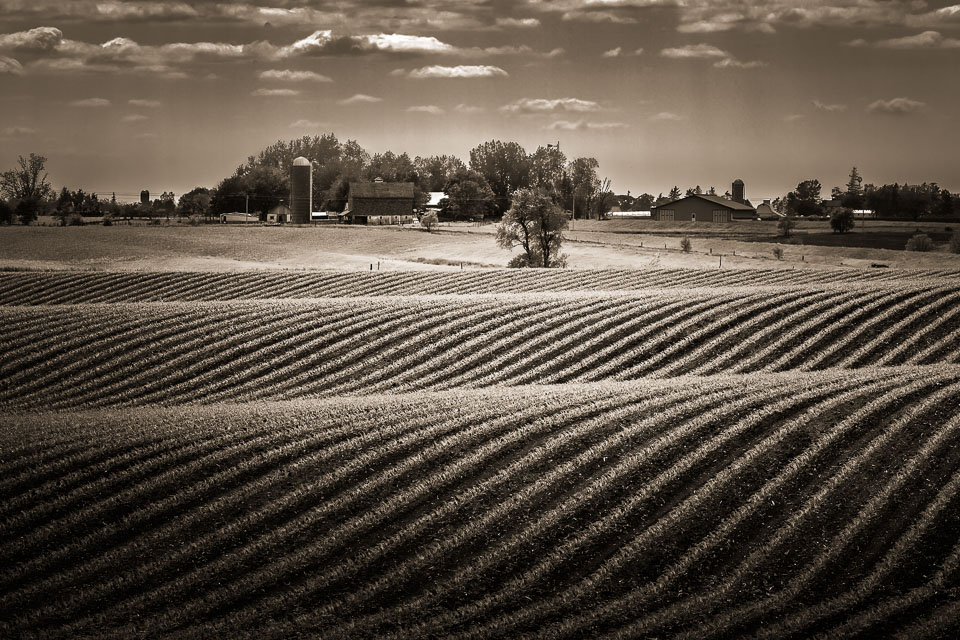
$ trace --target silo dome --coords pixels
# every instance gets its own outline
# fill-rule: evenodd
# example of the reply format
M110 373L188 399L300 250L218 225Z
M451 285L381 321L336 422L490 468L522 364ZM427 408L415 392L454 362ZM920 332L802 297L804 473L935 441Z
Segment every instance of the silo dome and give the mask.
M311 161L306 158L301 156L296 158L293 162L293 166L311 166Z

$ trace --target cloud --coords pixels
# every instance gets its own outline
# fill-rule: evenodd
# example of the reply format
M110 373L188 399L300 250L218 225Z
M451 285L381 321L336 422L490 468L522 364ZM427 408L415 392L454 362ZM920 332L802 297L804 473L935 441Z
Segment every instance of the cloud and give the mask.
M940 32L930 30L911 36L882 40L873 43L873 46L880 48L897 49L953 49L960 48L960 39L950 38L944 38ZM857 41L851 41L850 46L863 46L869 43L865 41L861 40L862 44Z
M348 98L338 101L338 104L344 105L363 104L369 104L383 102L382 98L372 96L364 94L356 94Z
M62 30L52 27L38 27L26 31L0 35L0 50L24 51L29 52L47 52L54 51L63 40Z
M759 68L767 66L767 63L760 61L740 61L734 58L725 58L714 63L712 67L719 68L731 68L748 69Z
M23 75L24 71L20 62L16 59L4 56L0 56L0 74L8 73L14 75Z
M867 106L867 111L873 113L897 115L904 115L920 111L926 107L926 103L908 98L904 97L899 97L888 100L878 100Z
M332 78L310 71L286 70L272 69L263 71L258 74L259 79L264 80L271 80L289 82L332 82Z
M135 107L144 108L151 108L153 109L162 107L162 102L156 100L142 99L128 99L128 104Z
M459 113L468 114L473 114L483 112L484 110L483 108L475 105L471 105L463 103L460 103L453 108L453 110Z
M385 34L350 36L335 36L331 30L319 30L281 50L280 57L290 57L300 55L341 55L379 53L429 54L444 53L456 53L456 48L432 36L420 36L400 34Z
M634 56L641 56L644 50L643 48L638 48L630 52L624 52L622 47L616 47L616 48L603 52L601 57L610 58Z
M32 128L20 126L11 126L0 129L0 135L7 137L29 136L36 133L36 130Z
M443 109L435 105L419 105L417 106L411 106L406 109L407 112L412 113L425 113L433 115L441 115L445 112Z
M628 124L617 122L589 122L582 120L573 121L559 120L546 125L544 129L549 130L572 131L597 130L611 130L627 128Z
M640 22L635 18L625 14L612 11L596 11L598 10L586 11L578 10L565 12L562 16L562 20L567 21L573 21L599 23L605 23L631 25Z
M602 107L597 102L572 98L548 99L535 99L523 98L513 103L501 107L500 111L506 113L527 114L565 112L589 112L600 111Z
M703 43L702 44L690 45L674 48L665 48L661 50L660 55L664 57L678 59L687 59L692 58L696 59L709 58L727 58L731 57L729 53L715 46Z
M847 110L847 105L843 104L831 104L825 103L819 100L813 100L812 103L816 109L821 111L828 112L841 112Z
M81 99L68 102L69 106L84 108L94 108L109 107L111 104L110 100L102 98L90 98L86 99Z
M616 48L603 52L602 57L608 58L617 57L621 54L622 47L616 47Z
M408 77L415 79L440 78L478 78L505 77L509 75L506 71L499 67L487 65L469 65L447 66L432 65L409 71Z
M122 122L129 123L144 121L148 119L148 117L144 115L140 114L133 114L125 116L121 119Z
M681 121L685 119L683 116L670 112L663 111L654 115L649 118L651 121L658 122L676 122Z
M786 122L795 122L800 120L804 118L805 116L801 114L789 114L782 119Z
M300 119L293 122L289 125L289 128L303 128L319 130L328 128L329 124L324 122L305 119Z
M300 95L301 91L294 89L285 88L281 89L273 89L259 88L250 93L251 96L262 97L290 97Z
M184 2L137 2L99 1L96 6L98 17L109 20L173 20L195 18L200 16L199 10Z
M511 28L532 28L539 27L541 23L539 19L535 18L524 18L520 19L514 18L498 18L496 21L497 26Z

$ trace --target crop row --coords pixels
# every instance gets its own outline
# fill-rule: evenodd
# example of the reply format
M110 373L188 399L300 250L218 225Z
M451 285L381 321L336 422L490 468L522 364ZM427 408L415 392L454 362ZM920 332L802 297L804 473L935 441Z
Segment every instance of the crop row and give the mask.
M0 346L0 407L30 409L262 400L499 385L542 384L753 372L960 362L960 291L952 287L872 288L862 292L785 288L776 293L743 290L592 294L534 294L508 296L381 298L213 303L157 303L0 308L0 322L12 329Z
M957 620L953 593L960 551L960 367L937 365L697 377L450 391L287 402L0 416L0 555L0 635L13 637L129 636L368 637L581 637L594 635L724 637L761 633L769 637L921 629L936 636Z
M297 298L519 293L573 291L632 291L655 288L742 287L848 284L860 286L905 283L938 283L944 285L960 281L960 272L948 271L835 269L831 270L738 269L590 270L497 270L458 271L336 272L163 272L7 272L0 281L0 305L74 304L95 302L206 301L282 298Z

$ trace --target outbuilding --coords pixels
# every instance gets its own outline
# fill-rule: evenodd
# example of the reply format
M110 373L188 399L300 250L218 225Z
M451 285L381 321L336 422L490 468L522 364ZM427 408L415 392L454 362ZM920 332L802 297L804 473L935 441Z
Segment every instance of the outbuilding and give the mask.
M733 220L747 220L755 218L757 214L756 210L751 205L715 196L699 194L695 194L676 199L657 206L652 211L654 219L658 221L700 222L729 222Z
M414 184L410 182L389 183L378 179L373 182L350 183L348 201L344 214L352 224L375 225L408 224L414 220Z

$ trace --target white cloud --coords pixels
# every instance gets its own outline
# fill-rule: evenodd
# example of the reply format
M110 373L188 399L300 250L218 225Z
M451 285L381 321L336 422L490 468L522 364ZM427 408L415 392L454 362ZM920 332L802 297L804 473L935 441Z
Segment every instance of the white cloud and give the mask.
M156 100L142 99L131 99L127 101L129 105L141 108L159 108L162 106L162 102Z
M506 71L499 67L487 65L469 65L447 66L433 65L411 70L408 75L411 78L416 79L439 78L476 78L505 77L509 75Z
M749 69L765 67L767 63L760 61L740 61L734 58L726 58L713 63L714 68L730 68Z
M32 128L20 126L13 126L0 129L0 135L7 137L29 136L36 133L36 130Z
M479 106L462 103L455 106L453 110L459 113L468 114L473 114L482 112L485 110Z
M663 111L654 115L649 118L651 121L674 122L681 121L685 119L683 116L670 112Z
M455 53L456 48L432 36L419 36L400 34L386 34L343 36L335 36L331 30L319 30L281 50L281 58L297 55L340 55L384 52L413 54L442 53Z
M877 41L873 46L881 48L898 49L953 49L960 48L960 39L942 37L942 34L936 31L926 31L916 35Z
M38 27L26 31L7 34L0 34L0 50L28 51L33 52L49 52L55 50L63 40L62 30L52 27Z
M697 59L706 58L728 58L732 57L729 53L712 45L703 43L699 44L673 48L666 48L661 50L660 55L669 58L682 59L693 58Z
M903 115L913 113L922 110L927 105L923 102L904 97L898 97L888 100L878 100L867 106L867 112L876 113L898 115Z
M184 2L159 2L153 1L133 3L129 2L107 1L98 1L96 7L99 17L105 19L119 20L146 19L183 19L199 17L200 13L195 8Z
M573 21L597 23L623 24L628 25L636 24L640 21L629 15L613 11L585 10L566 11L562 16L563 21Z
M414 113L425 113L433 115L440 115L444 113L443 109L435 105L418 105L416 106L411 106L406 109L407 112Z
M561 120L550 123L544 127L547 130L576 131L591 130L611 130L627 128L628 124L617 122L589 122L582 120L572 121Z
M329 124L324 122L305 119L300 119L293 122L289 125L289 128L297 128L318 129L316 130L329 128Z
M134 114L130 115L124 116L121 120L126 123L130 123L144 121L148 119L148 117L144 115L140 114Z
M789 114L782 119L786 122L795 122L800 120L804 118L805 116L801 114Z
M262 97L291 97L300 95L300 91L293 89L273 89L259 88L251 92L251 96Z
M332 82L332 79L324 75L310 71L270 69L263 71L258 74L259 79L290 82Z
M843 104L831 104L825 103L819 100L813 100L812 103L816 109L826 112L841 112L847 110L847 105Z
M620 55L622 51L622 47L617 47L606 51L602 53L602 57L609 58L621 56Z
M497 18L496 23L499 27L516 28L532 28L539 27L541 23L539 19L535 18Z
M348 98L339 101L338 104L344 105L363 104L369 104L383 102L382 98L372 96L364 94L356 94Z
M4 56L0 56L0 74L8 73L14 75L23 75L24 71L20 62L16 59Z
M561 112L591 112L598 111L602 108L597 102L572 98L548 99L535 99L523 98L513 103L501 107L500 111L507 113L519 113L523 114Z
M107 107L111 105L110 100L102 98L89 98L87 99L81 99L72 101L68 103L71 106L85 108L96 108Z
M388 73L393 77L402 77L406 76L407 72L406 68L397 68Z

